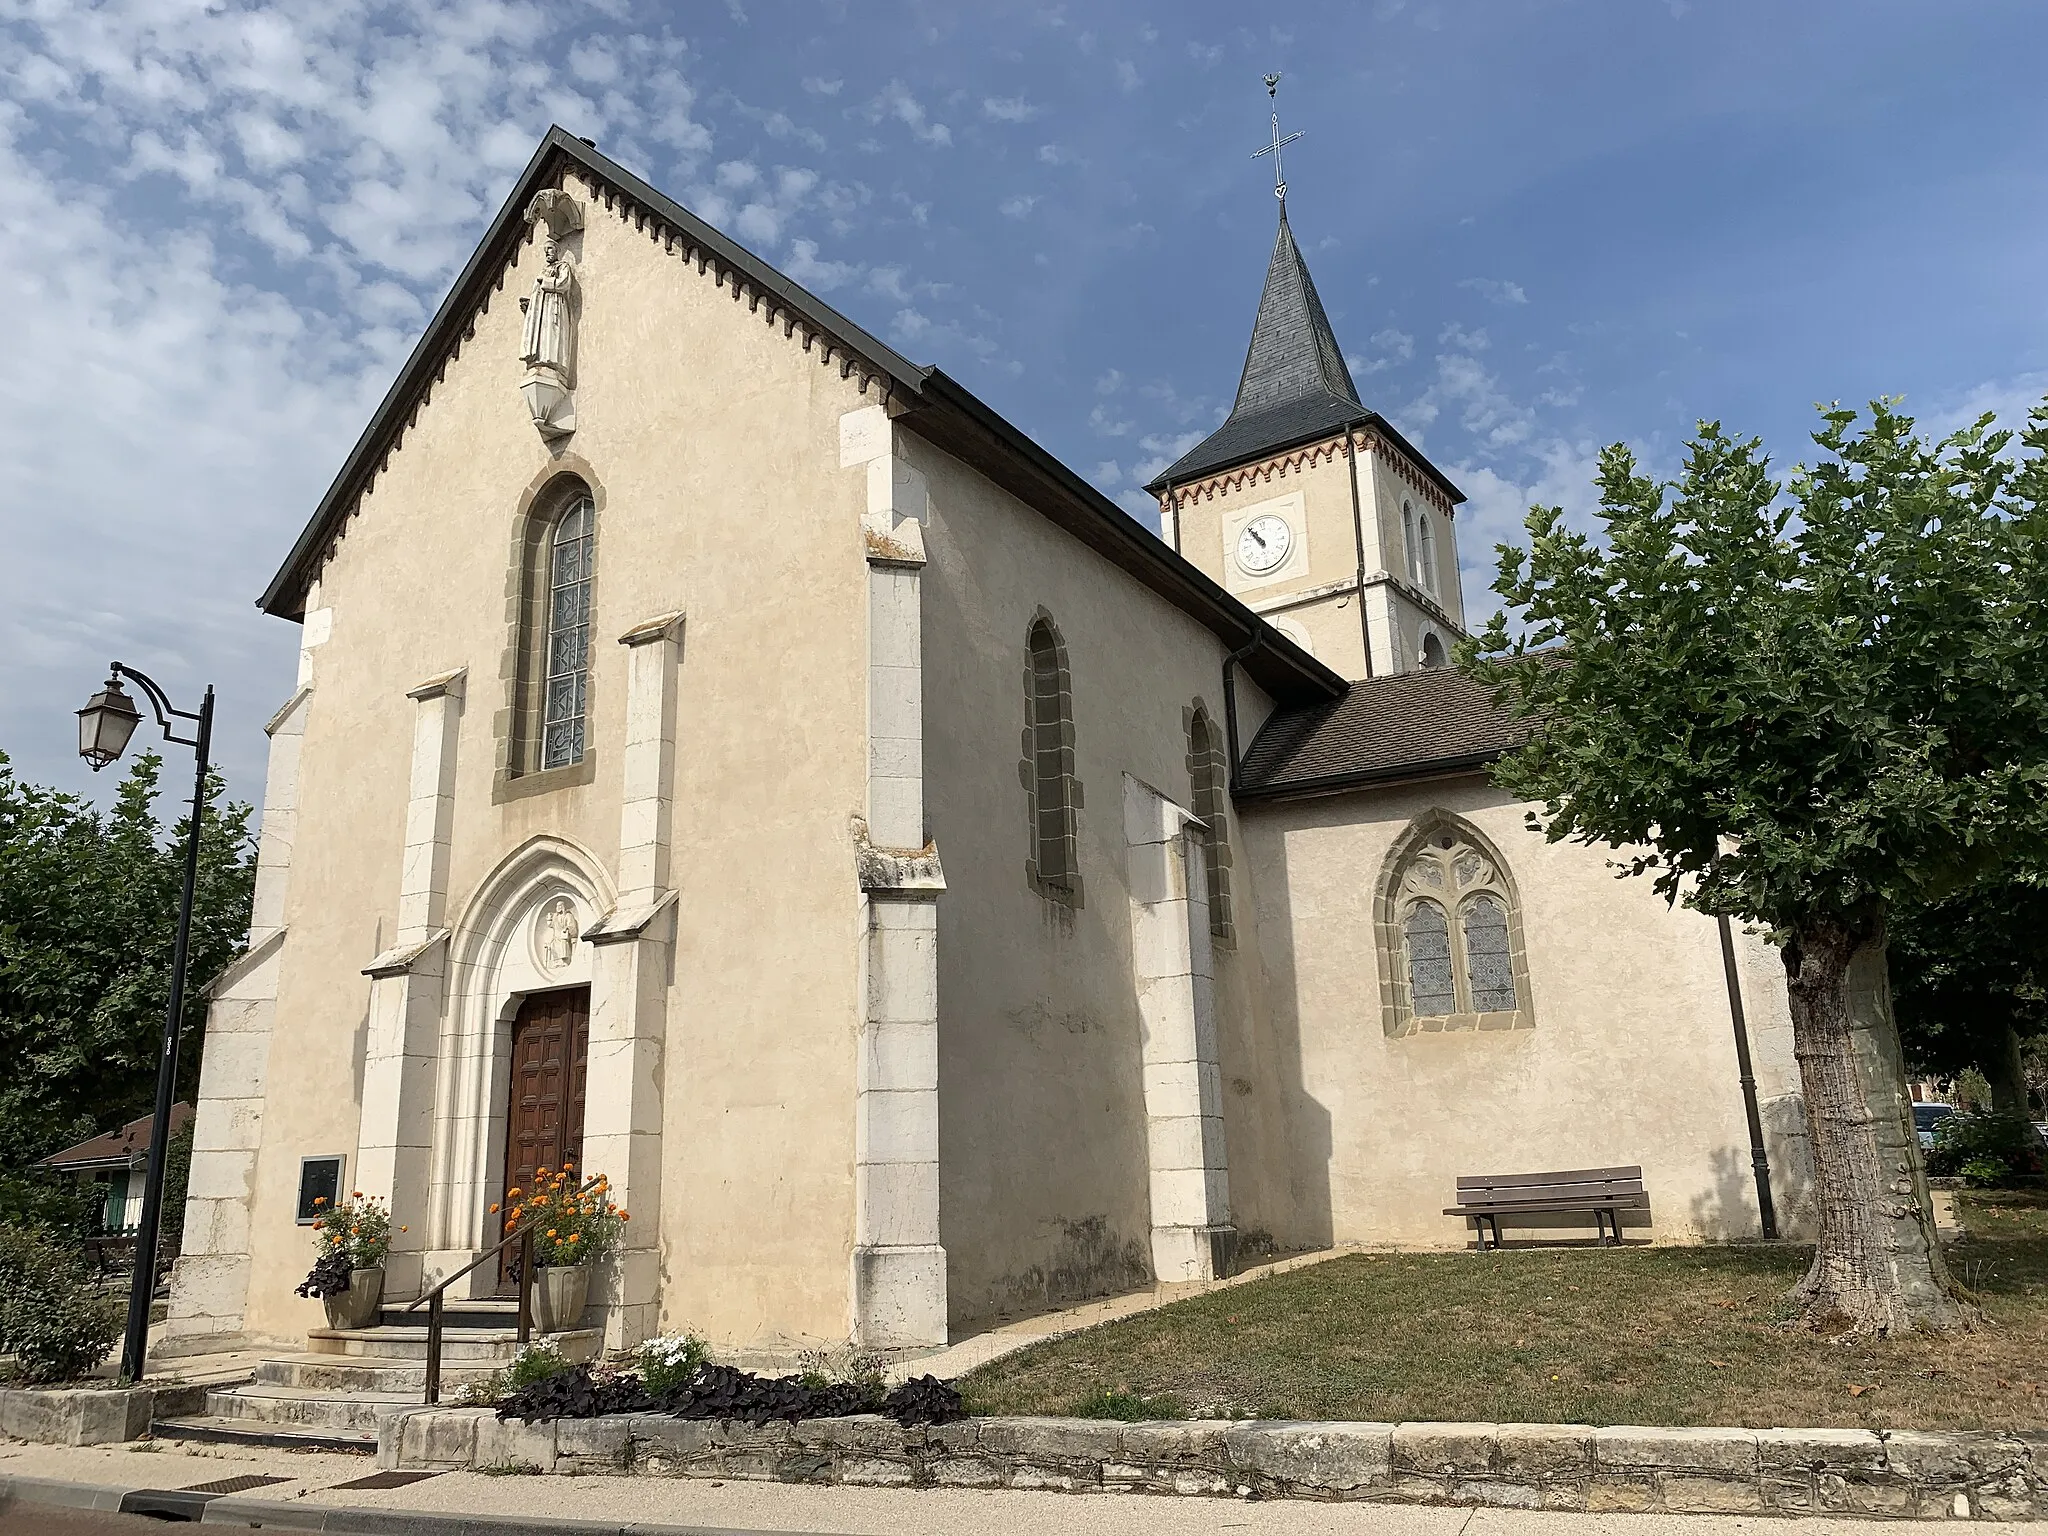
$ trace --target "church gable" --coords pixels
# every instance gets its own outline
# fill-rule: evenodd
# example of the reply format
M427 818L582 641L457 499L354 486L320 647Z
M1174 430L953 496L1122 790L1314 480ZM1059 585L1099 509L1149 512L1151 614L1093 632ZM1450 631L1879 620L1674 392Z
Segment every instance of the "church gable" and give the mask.
M459 363L474 350L481 327L490 338L492 306L518 300L510 354L521 370L518 394L543 444L558 448L573 440L580 377L578 351L589 305L617 298L588 267L585 248L593 237L625 231L660 252L675 268L729 299L735 310L849 386L853 398L887 402L924 372L615 163L558 129L551 129L391 388L259 605L282 617L300 617L307 589ZM678 355L676 367L690 368L692 360Z

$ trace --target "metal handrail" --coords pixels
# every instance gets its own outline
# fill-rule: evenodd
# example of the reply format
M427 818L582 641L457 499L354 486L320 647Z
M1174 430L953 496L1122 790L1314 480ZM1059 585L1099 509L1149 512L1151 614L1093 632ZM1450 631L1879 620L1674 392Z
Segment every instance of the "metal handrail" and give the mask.
M405 1315L428 1305L424 1401L428 1406L439 1403L444 1297L448 1288L515 1242L521 1245L516 1342L523 1346L530 1341L533 1273L533 1222L526 1221L460 1269L445 1277L430 1291L399 1309ZM576 1191L577 1199L595 1190L604 1176L598 1174Z

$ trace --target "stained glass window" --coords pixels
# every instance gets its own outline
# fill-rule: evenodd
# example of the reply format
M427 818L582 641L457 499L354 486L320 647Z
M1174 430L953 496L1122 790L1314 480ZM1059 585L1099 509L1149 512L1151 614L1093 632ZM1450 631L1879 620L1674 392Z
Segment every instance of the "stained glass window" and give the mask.
M1455 994L1449 930L1443 910L1432 901L1419 901L1411 907L1405 924L1412 1011L1417 1017L1444 1016L1455 1012Z
M1494 896L1482 893L1471 898L1463 907L1462 922L1468 983L1474 1012L1502 1012L1515 1010L1517 1003L1510 951L1508 916L1505 906Z
M562 515L554 530L549 551L541 766L545 769L571 765L584 757L588 677L590 599L594 506L589 497L581 497Z

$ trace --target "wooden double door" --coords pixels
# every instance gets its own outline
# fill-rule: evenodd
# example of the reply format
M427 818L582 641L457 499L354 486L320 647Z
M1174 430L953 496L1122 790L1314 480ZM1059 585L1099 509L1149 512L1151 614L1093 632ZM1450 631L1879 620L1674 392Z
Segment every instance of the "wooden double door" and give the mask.
M589 1037L589 988L579 987L529 995L521 1004L512 1026L503 1189L531 1192L537 1168L560 1169L564 1163L575 1163L580 1177ZM507 1249L500 1267L501 1282L510 1281L513 1249ZM500 1236L504 1217L517 1201L502 1201Z

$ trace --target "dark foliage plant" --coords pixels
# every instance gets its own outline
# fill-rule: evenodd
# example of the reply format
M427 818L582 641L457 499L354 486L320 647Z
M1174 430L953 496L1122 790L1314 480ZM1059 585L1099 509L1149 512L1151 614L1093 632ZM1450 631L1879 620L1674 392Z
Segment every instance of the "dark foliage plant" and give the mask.
M347 1293L351 1288L351 1259L346 1251L330 1251L319 1256L305 1280L294 1290L301 1298L322 1299Z
M950 1385L928 1375L906 1382L885 1394L866 1381L814 1384L799 1376L767 1378L729 1366L706 1363L690 1379L658 1397L650 1395L640 1377L632 1374L602 1375L581 1364L511 1393L498 1405L498 1418L534 1422L595 1417L618 1413L660 1411L685 1419L739 1422L759 1426L774 1422L880 1413L905 1426L948 1423L966 1417L961 1395Z

